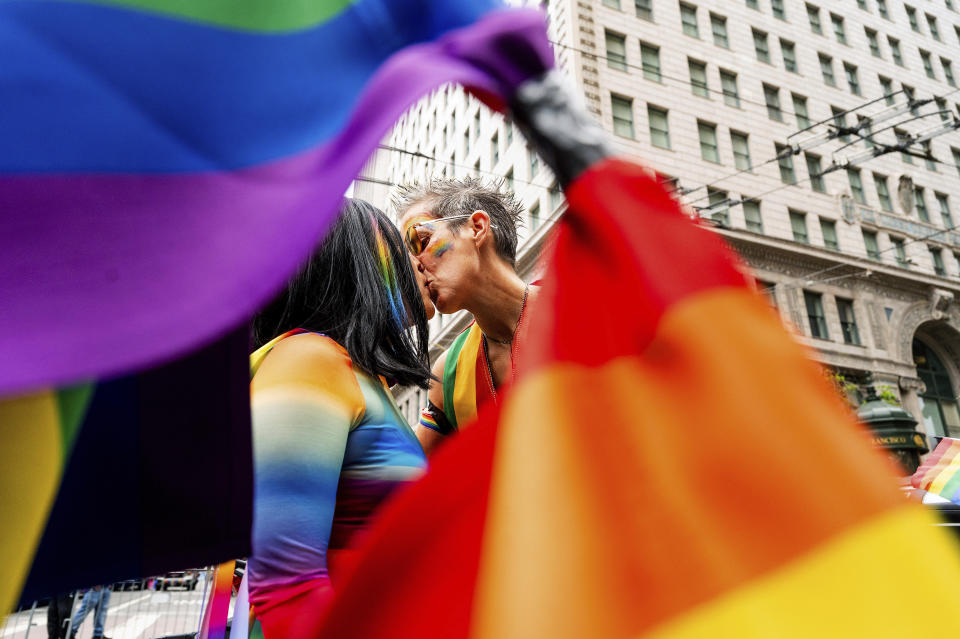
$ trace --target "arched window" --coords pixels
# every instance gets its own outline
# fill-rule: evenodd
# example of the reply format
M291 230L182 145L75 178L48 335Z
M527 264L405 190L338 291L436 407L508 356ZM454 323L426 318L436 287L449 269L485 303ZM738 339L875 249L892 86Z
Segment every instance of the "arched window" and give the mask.
M960 412L958 412L957 399L955 395L948 371L938 356L924 343L914 338L913 345L913 355L919 377L925 384L926 390L920 397L925 424L929 433L939 436L960 437Z

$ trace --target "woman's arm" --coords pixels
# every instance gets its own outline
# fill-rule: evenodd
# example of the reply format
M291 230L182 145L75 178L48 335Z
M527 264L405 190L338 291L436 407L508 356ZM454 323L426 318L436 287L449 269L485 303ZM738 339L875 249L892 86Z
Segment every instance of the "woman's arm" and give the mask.
M429 404L421 413L419 422L415 429L416 434L426 455L430 455L433 449L441 443L449 433L442 422L446 419L443 413L443 390L442 383L446 354L443 354L434 365L432 371L435 378L431 383L427 396ZM432 410L430 404L434 405Z
M251 385L255 481L253 552L249 563L251 600L267 637L288 637L289 624L305 615L320 617L332 594L327 567L327 553L342 462L350 428L363 414L363 398L345 351L330 339L314 334L303 334L282 340L263 362Z

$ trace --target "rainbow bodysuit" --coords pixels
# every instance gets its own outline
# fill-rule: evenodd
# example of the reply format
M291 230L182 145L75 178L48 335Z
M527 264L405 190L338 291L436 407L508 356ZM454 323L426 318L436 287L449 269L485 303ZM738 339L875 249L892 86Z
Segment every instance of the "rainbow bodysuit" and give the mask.
M250 600L267 637L299 636L309 621L319 619L332 594L331 580L357 537L366 528L376 510L396 488L420 476L426 467L425 455L410 426L403 419L384 380L354 369L347 351L332 339L296 329L273 340L251 355L251 394L255 471L253 551L249 561ZM298 350L294 363L269 375L270 383L258 381L257 372L272 363L267 356L281 340L296 335Z

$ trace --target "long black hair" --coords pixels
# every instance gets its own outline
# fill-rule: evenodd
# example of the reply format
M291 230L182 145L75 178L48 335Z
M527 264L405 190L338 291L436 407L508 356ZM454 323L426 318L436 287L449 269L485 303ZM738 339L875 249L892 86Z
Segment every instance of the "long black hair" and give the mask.
M309 260L288 285L254 320L254 343L258 347L289 330L299 328L325 334L346 348L355 366L370 374L381 375L396 383L427 388L430 381L427 319L419 287L399 231L382 211L362 200L346 199L338 219Z

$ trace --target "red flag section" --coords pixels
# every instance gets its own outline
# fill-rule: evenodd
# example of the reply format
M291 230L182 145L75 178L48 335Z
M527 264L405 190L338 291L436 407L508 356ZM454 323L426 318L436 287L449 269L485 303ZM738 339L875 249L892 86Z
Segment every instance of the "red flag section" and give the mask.
M918 611L955 610L960 602L960 562L952 540L931 524L931 516L899 495L886 462L873 451L817 369L748 284L730 250L714 234L690 222L658 184L636 165L609 159L584 172L568 189L569 209L560 225L527 342L522 374L498 410L488 411L439 453L429 474L387 509L353 575L341 586L322 637L752 637L947 636L960 630L960 617Z

